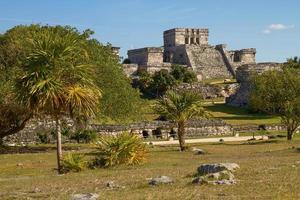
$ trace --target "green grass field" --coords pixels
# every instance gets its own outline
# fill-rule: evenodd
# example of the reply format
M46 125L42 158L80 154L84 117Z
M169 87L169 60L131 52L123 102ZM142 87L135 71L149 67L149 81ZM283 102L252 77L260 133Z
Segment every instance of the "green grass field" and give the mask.
M273 116L265 114L252 114L247 111L247 109L243 108L234 107L226 105L223 103L217 103L213 104L211 103L207 103L205 107L212 115L214 118L223 120L230 124L235 125L243 125L248 124L246 125L253 124L276 124L280 123L280 117L276 116Z
M253 114L249 113L247 109L243 108L234 107L226 105L223 101L225 99L217 99L213 101L216 103L212 103L212 100L206 100L204 103L206 110L210 112L212 114L212 118L224 120L226 122L233 125L248 125L255 124L253 125L266 124L278 124L281 122L280 117L276 116L273 116L265 114ZM141 115L141 120L151 121L156 119L160 116L156 114L155 114L152 108L153 108L155 100L148 100L147 102L146 100Z
M191 152L179 152L177 147L155 147L150 149L148 162L141 166L122 166L110 169L102 169L88 170L78 173L72 173L58 176L54 169L56 165L55 152L52 148L43 153L12 154L0 154L0 199L69 199L73 193L98 193L101 199L183 199L281 199L287 200L292 199L300 199L300 165L295 163L300 160L300 152L293 147L300 146L300 140L289 142L282 140L275 141L250 143L200 144L196 145L209 153L205 155L195 155ZM201 163L218 163L220 162L234 162L239 164L241 168L234 173L238 184L229 186L223 185L208 185L200 186L191 184L192 176ZM165 175L175 178L175 183L171 185L155 186L148 185L147 178ZM113 181L125 187L124 189L108 190L105 185L106 181ZM94 151L89 146L81 146L79 151L84 152Z

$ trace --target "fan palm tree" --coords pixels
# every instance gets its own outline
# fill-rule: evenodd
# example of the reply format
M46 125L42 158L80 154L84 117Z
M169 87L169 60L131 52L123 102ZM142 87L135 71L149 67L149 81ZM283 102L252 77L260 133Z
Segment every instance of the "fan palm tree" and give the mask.
M62 146L61 145L61 119L65 116L80 116L91 117L95 115L99 106L98 105L101 94L100 90L93 82L94 79L93 74L94 66L90 64L88 55L84 49L83 44L83 40L78 35L71 32L62 34L57 30L48 27L37 32L29 42L31 51L28 54L24 67L25 74L22 78L18 79L16 88L19 101L36 114L44 114L52 116L55 121L57 138L57 158L58 172L61 173Z
M155 108L156 112L161 115L166 117L169 120L176 122L178 127L178 135L181 152L186 149L184 136L185 136L185 126L187 121L194 118L205 118L209 117L208 113L204 109L202 105L202 99L200 95L196 93L192 92L184 91L182 92L168 91L164 97L157 101Z

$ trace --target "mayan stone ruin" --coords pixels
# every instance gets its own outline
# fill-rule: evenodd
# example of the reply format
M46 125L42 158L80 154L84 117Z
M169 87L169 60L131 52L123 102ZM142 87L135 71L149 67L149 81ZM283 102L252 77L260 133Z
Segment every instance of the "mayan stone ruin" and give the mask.
M265 63L256 63L256 48L248 48L237 50L226 50L226 44L213 45L209 44L209 30L201 28L174 28L169 30L164 31L163 35L164 47L147 47L136 49L132 49L128 51L128 59L131 64L123 64L123 70L129 77L134 78L138 77L138 72L144 70L152 74L163 69L170 70L173 64L179 64L191 68L197 75L198 80L201 81L208 79L225 79L236 78L239 85L236 93L226 98L226 103L233 106L244 107L248 105L248 98L250 87L248 79L251 73L260 73L269 70L278 70L282 64L269 62Z
M250 48L230 51L226 49L226 44L210 45L208 41L209 37L209 33L208 29L192 28L174 28L163 32L163 37L164 43L163 47L146 47L138 49L133 49L128 51L128 59L130 60L131 64L124 65L124 70L129 76L136 75L136 72L140 70L146 70L151 73L153 73L162 69L170 69L171 65L176 64L184 65L193 69L197 74L199 80L207 79L226 78L231 78L235 77L235 70L240 66L244 64L255 64L255 59L256 49Z

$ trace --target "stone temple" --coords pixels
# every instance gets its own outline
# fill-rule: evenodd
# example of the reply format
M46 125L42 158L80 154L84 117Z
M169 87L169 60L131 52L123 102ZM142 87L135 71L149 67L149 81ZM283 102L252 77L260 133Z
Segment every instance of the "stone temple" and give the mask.
M235 77L235 72L238 67L247 64L255 64L256 49L252 48L248 48L239 50L227 50L225 44L213 45L209 44L208 40L209 38L209 29L191 28L174 28L163 32L163 39L164 43L163 47L146 47L138 49L133 49L128 51L128 58L131 64L127 64L123 65L124 71L130 76L136 75L139 70L145 70L151 73L164 69L169 70L172 64L177 64L184 65L193 69L196 73L199 80L207 79L230 78Z

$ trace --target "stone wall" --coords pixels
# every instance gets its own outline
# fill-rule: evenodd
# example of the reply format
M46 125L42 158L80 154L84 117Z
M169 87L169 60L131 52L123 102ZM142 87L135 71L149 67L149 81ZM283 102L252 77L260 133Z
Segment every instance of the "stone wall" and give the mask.
M147 47L145 48L129 50L128 53L128 57L131 62L140 65L145 65L143 66L152 65L158 65L163 63L163 48L159 47Z
M153 121L149 122L144 122L136 123L125 125L111 125L91 124L89 129L95 130L100 135L116 135L121 133L125 131L137 134L144 138L146 133L149 137L157 137L157 130L159 129L162 133L161 138L168 138L173 135L171 135L171 131L176 134L177 130L177 127L175 123L166 121ZM211 119L209 120L204 119L200 120L189 121L186 126L186 138L195 138L205 136L231 136L237 133L248 133L255 132L260 129L258 125L246 125L232 126L223 122L225 121ZM14 135L9 136L4 138L4 142L10 144L33 144L39 142L38 138L37 133L46 133L50 134L51 130L54 130L55 126L54 121L47 117L42 119L38 118L33 119L26 125L25 129ZM287 128L279 124L275 124L271 125L265 125L266 131L283 131ZM66 119L64 121L64 126L69 128L72 131L74 131L74 124L72 120ZM51 142L55 142L55 138L53 136Z
M165 62L161 64L142 65L141 64L138 68L138 71L146 71L150 73L150 74L154 74L154 73L163 69L170 71L171 69L172 63L167 63Z
M93 129L97 131L100 134L117 134L121 133L125 131L134 133L138 134L142 136L145 131L151 137L159 127L160 131L161 130L163 138L169 138L172 129L177 133L177 125L174 123L166 121L153 121L151 122L144 122L127 125L96 125L98 124L91 125ZM186 127L186 138L193 137L202 136L225 135L232 135L232 127L224 122L219 120L198 120L196 121L189 121Z
M278 124L269 124L267 125L236 125L232 127L234 133L250 133L257 132L259 130L263 130L263 126L266 130L267 131L286 131L286 127L284 125Z
M125 74L129 77L133 77L137 75L138 69L138 64L122 64L122 68Z
M175 88L175 90L182 91L190 91L198 93L202 95L204 99L211 99L219 97L224 97L223 88L220 86L216 85L204 84L201 82L195 82L195 83L188 84L190 83L183 83L179 85Z
M260 63L256 64L247 64L237 68L236 73L236 77L237 81L240 85L236 92L227 98L226 99L226 104L233 106L240 107L244 107L248 106L249 102L249 95L251 87L250 80L251 75L256 74L261 74L266 71L271 70L280 70L282 66L282 64L278 63Z
M121 133L125 131L134 133L138 134L142 137L145 130L151 138L157 129L161 130L163 138L169 138L172 129L177 133L177 128L176 124L171 122L165 121L152 121L150 122L145 122L135 123L127 125L109 125L93 124L89 125L90 129L94 130L100 134L108 134L115 135ZM23 130L16 134L4 138L4 143L14 143L21 144L19 143L30 144L35 143L39 141L37 133L47 134L51 136L53 142L56 140L52 137L50 133L55 129L55 125L54 121L50 118L35 118L30 121ZM232 135L232 127L224 122L219 120L198 120L188 122L186 129L186 137L210 136L215 135ZM74 131L74 124L72 120L66 119L64 121L64 127L68 127L70 131Z
M28 121L24 129L19 132L16 134L5 137L3 140L6 143L22 143L29 144L34 143L37 141L39 141L38 134L39 133L51 135L50 133L55 130L55 122L52 118L45 116L41 117L36 117ZM63 120L62 118L62 124L64 127L68 127L71 131L73 130L74 132L74 121L68 118L64 118Z

